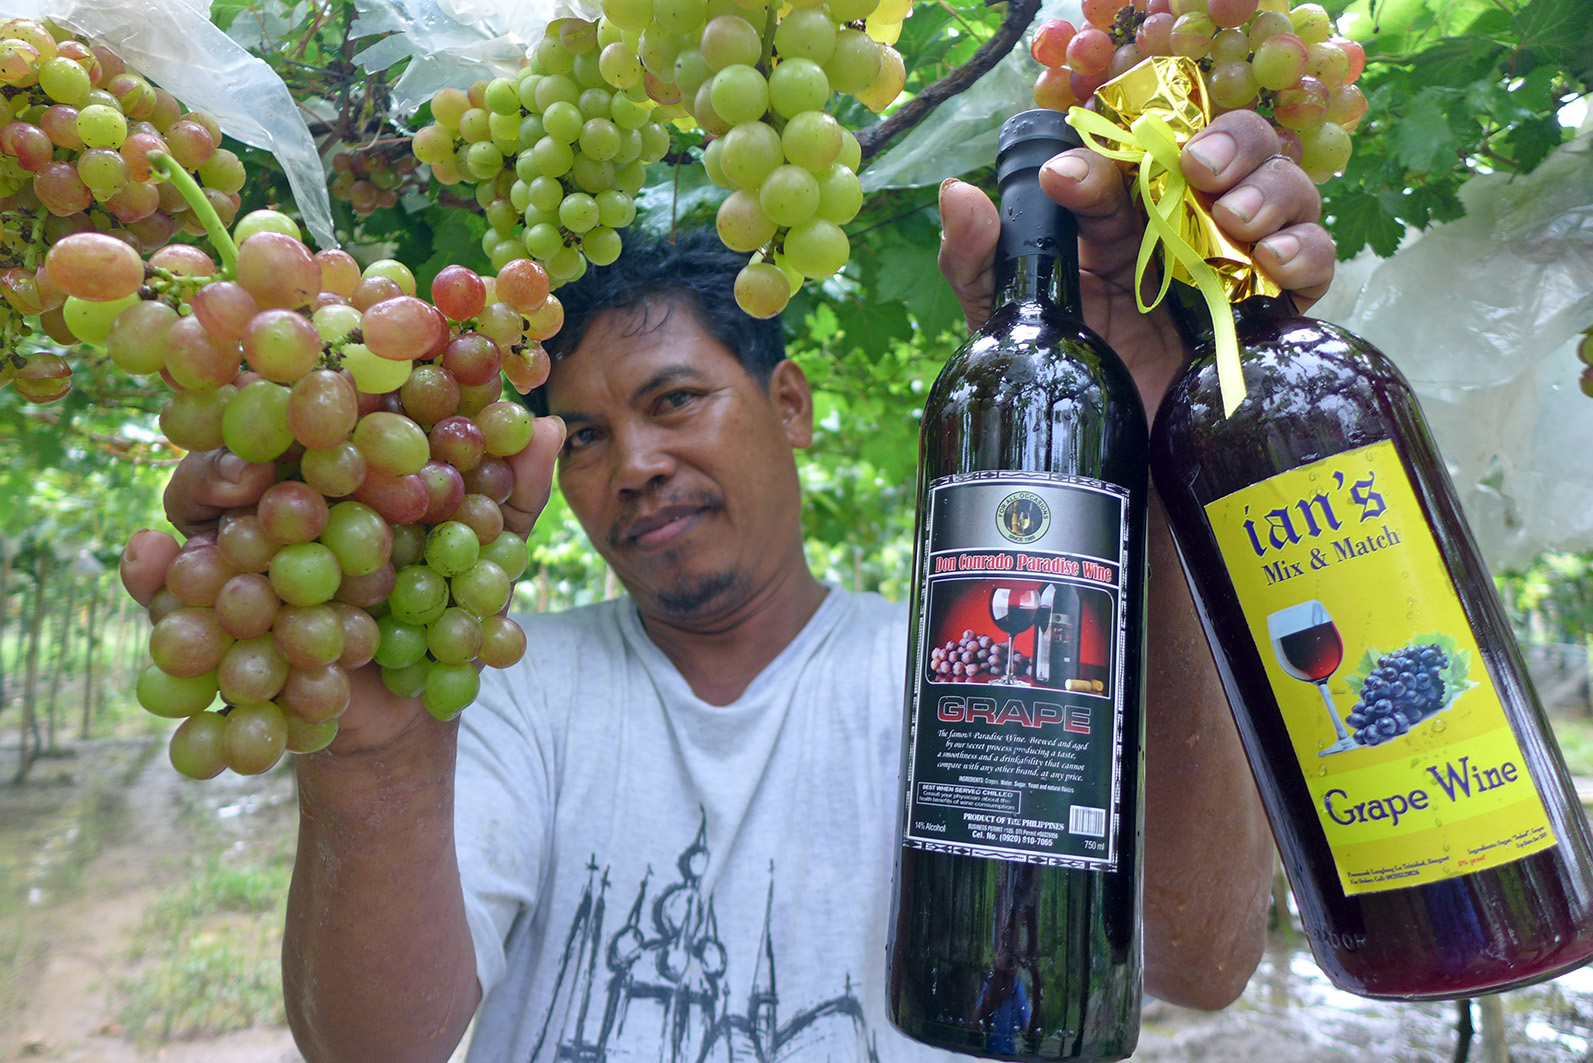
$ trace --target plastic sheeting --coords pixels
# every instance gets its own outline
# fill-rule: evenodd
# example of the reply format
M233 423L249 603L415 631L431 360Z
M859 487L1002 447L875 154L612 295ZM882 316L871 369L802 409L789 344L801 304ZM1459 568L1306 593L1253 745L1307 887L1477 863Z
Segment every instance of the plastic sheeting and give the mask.
M199 0L4 0L0 8L7 17L47 18L113 48L121 58L193 109L212 115L227 134L251 146L270 152L282 166L305 224L319 247L336 246L326 181L314 141L284 82L264 61L252 55L209 21L209 3Z
M1593 324L1593 126L1590 121L1576 137L1527 176L1486 175L1472 179L1462 190L1467 216L1411 236L1394 256L1382 261L1368 255L1343 265L1331 292L1311 313L1343 325L1383 349L1409 378L1423 405L1483 552L1496 570L1524 566L1542 550L1593 550L1593 399L1579 391L1580 363L1573 352L1580 330Z

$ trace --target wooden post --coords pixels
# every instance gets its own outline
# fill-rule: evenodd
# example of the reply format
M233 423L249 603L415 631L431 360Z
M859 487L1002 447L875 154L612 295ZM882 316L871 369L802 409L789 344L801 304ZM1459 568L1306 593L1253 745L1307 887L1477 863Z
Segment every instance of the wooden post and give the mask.
M50 569L49 555L41 550L36 559L34 567L35 593L27 647L27 660L24 679L22 727L19 738L19 765L15 781L20 782L24 780L38 752L38 741L35 712L36 704L35 693L38 670L38 657L44 619L45 585Z
M62 606L59 624L55 633L54 660L55 664L50 681L47 711L47 750L54 755L57 745L58 697L64 673L70 665L78 583L78 576L73 566L67 565L61 570L67 582L67 591Z
M1481 1031L1482 1063L1510 1063L1510 1057L1505 1020L1501 997L1497 993L1477 998Z
M98 647L96 640L96 616L101 594L100 580L96 579L90 584L85 637L85 667L82 720L79 739L86 741L91 737L91 724L95 714L95 660Z

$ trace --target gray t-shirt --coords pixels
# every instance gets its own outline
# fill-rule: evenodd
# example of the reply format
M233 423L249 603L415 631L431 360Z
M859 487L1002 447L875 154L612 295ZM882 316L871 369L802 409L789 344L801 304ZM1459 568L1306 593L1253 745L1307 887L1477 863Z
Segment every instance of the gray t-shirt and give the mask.
M944 1060L956 1058L912 1043L889 1026L884 1003L885 933L895 840L906 610L877 596L832 589L808 625L730 706L702 702L646 634L629 598L555 615L522 617L531 649L514 669L484 672L482 697L462 716L456 809L457 844L484 1003L477 1018L469 1059L534 1063L559 1059L695 1063L699 1060Z

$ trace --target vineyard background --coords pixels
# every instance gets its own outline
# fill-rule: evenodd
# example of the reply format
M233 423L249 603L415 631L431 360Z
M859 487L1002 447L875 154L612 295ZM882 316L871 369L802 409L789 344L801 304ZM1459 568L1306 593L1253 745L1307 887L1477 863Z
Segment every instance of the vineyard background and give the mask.
M297 1060L283 1028L275 953L292 850L293 792L289 766L262 778L183 782L164 763L169 723L141 712L131 694L149 626L115 582L116 557L132 530L163 526L159 493L179 454L158 435L160 389L120 376L97 351L76 350L76 389L53 406L27 407L0 389L0 1059L268 1062ZM786 314L789 345L815 384L820 437L803 461L810 561L825 580L900 598L907 569L919 399L962 324L936 270L935 185L952 172L986 181L995 124L1022 105L1037 68L1025 53L980 46L1037 18L1034 0L918 2L898 44L908 67L907 94L880 119L853 105L838 115L865 143L867 203L850 227L854 258L841 277L805 291ZM1464 220L1468 182L1518 178L1589 143L1586 94L1593 71L1593 29L1583 0L1335 0L1325 5L1369 51L1363 85L1371 101L1348 172L1324 188L1326 219L1348 260L1342 308L1378 295L1379 262ZM322 159L337 239L363 260L391 255L413 265L423 286L447 262L481 266L484 220L472 199L404 170L409 132L426 117L403 108L411 67L464 84L528 22L529 5L469 4L474 21L447 18L467 5L376 0L214 0L211 20L270 66L293 93ZM1540 492L1514 510L1508 461L1457 464L1468 505L1502 499L1512 546L1492 553L1501 588L1574 775L1593 780L1593 514L1579 510L1590 473L1568 460ZM1214 1017L1152 1007L1142 1059L1452 1059L1457 1038L1453 1008L1379 1006L1325 990L1291 926L1283 889L1274 946L1241 1003ZM1593 981L1585 972L1479 1007L1471 1059L1593 1060ZM1573 281L1552 307L1519 307L1529 362L1561 397L1576 388L1574 334L1593 320L1593 220L1583 199L1539 256ZM615 595L619 589L556 497L533 536L533 561L516 599L525 610L554 610ZM636 228L656 233L711 220L720 193L703 178L697 141L686 136L639 195ZM285 175L269 154L228 139L251 168L243 207L294 207ZM1422 393L1435 409L1451 410L1488 387L1448 381ZM1479 427L1514 432L1541 408L1523 399ZM1593 399L1583 396L1565 425L1593 444ZM1452 266L1478 285L1505 282L1482 257ZM358 181L398 191L397 205L369 210ZM444 20L433 36L393 31L429 12ZM369 68L367 50L385 38L392 65ZM1052 0L1038 14L1077 15L1076 2ZM134 0L102 0L81 9L135 10ZM1388 344L1398 362L1432 354Z

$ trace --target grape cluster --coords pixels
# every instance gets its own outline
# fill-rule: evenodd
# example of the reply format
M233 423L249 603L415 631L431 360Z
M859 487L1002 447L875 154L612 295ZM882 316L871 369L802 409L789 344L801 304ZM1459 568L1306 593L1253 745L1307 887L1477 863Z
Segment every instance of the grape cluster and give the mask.
M1346 721L1353 730L1353 741L1364 746L1374 746L1405 733L1414 725L1439 710L1446 701L1443 673L1450 663L1449 655L1435 643L1408 646L1381 656L1363 683L1360 694Z
M1583 366L1579 380L1579 387L1586 396L1593 397L1593 325L1584 330L1578 342L1577 355Z
M754 256L735 281L736 302L750 315L764 319L778 314L805 280L827 278L843 268L851 253L843 227L861 208L861 151L856 139L827 112L833 92L848 93L877 113L896 99L905 83L904 62L892 46L908 5L877 0L838 0L790 7L722 0L604 0L605 16L634 34L648 93L663 106L683 108L709 139L703 153L709 179L731 192L719 208L715 225L725 246Z
M73 234L54 245L44 263L52 282L94 310L111 360L133 375L159 374L174 392L159 418L173 444L195 450L223 447L250 463L275 463L279 477L254 506L225 514L215 533L190 536L169 568L165 588L151 604L150 664L137 682L140 702L157 715L184 719L171 740L173 766L195 778L266 771L285 750L310 752L330 742L351 694L348 670L374 660L388 688L449 719L473 700L479 684L474 662L503 668L521 657L525 636L503 613L528 557L524 540L504 528L502 509L515 480L506 459L529 443L533 422L522 404L502 399L504 375L522 392L542 382L548 365L539 341L558 331L563 313L543 270L529 259L509 262L491 279L454 265L436 275L429 302L417 297L414 276L396 260L360 266L342 250L310 252L287 216L261 210L238 221L235 267L221 273L197 247L166 263L171 280L152 283L132 246L105 234ZM208 712L218 693L226 707Z
M482 248L496 267L517 258L533 257L558 284L579 276L589 262L603 266L616 260L623 246L619 231L635 217L634 197L646 180L645 166L665 157L670 137L640 83L640 69L632 55L630 67L612 61L618 30L577 19L554 20L517 76L477 82L466 91L445 87L430 100L434 123L417 131L412 144L416 158L431 167L433 177L445 184L472 182L489 224Z
M959 637L931 649L929 667L934 677L939 680L973 679L982 676L1001 676L1006 674L1007 648L1005 644L987 635L978 634L967 628ZM1011 661L1014 675L1028 675L1031 663L1027 655L1013 651Z
M1352 152L1351 134L1368 108L1367 100L1355 83L1365 67L1365 51L1358 42L1336 35L1332 21L1322 4L1304 3L1291 7L1288 0L1093 0L1083 0L1084 26L1076 28L1064 20L1046 20L1031 39L1031 55L1046 68L1035 81L1034 96L1037 106L1063 110L1088 101L1100 86L1150 56L1185 56L1198 62L1214 114L1241 109L1255 110L1272 120L1283 148L1319 185L1343 170Z
M41 269L42 251L72 233L106 233L148 254L166 245L180 230L196 235L204 230L184 199L156 178L149 156L163 152L184 170L198 176L210 208L227 223L237 214L245 172L237 155L221 146L221 131L210 115L184 111L176 99L126 66L113 52L32 20L12 19L0 24L0 296L0 386L8 381L25 400L42 403L62 398L70 388L70 366L57 353L22 355L17 342L37 326L54 341L69 345L80 339L77 311Z
M374 146L337 153L332 158L333 177L329 184L331 197L347 202L357 217L369 217L375 210L395 208L406 189L418 187L418 161L412 154L405 152L390 157L390 153Z

